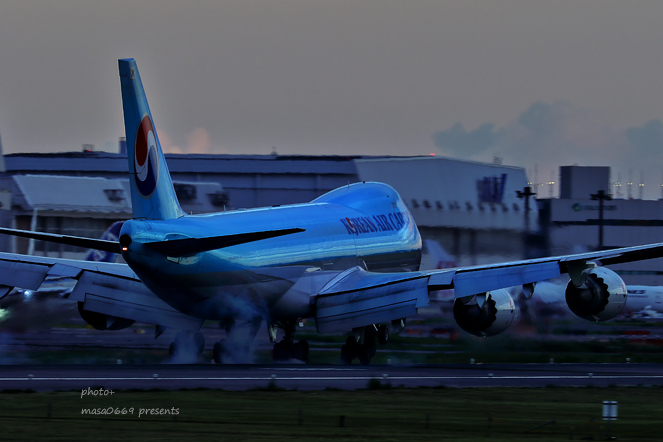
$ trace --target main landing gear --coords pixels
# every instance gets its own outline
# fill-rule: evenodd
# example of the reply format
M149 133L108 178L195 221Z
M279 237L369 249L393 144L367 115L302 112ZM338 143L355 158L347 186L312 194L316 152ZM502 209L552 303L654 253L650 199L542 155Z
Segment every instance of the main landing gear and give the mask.
M307 363L309 356L309 346L308 341L304 340L294 341L294 336L297 323L294 321L288 321L271 324L268 328L270 342L274 343L272 358L274 362L296 359ZM276 342L277 328L282 328L285 333L284 337L280 342Z
M260 317L256 317L249 322L250 328L248 332L248 336L239 336L244 333L239 333L234 320L221 321L221 326L226 330L226 338L215 343L213 349L213 358L216 364L227 363L250 363L250 355L249 348L251 343L255 337L260 327L262 319Z
M169 351L171 362L178 363L197 363L200 355L203 352L205 344L205 339L203 333L199 332L194 333L192 332L181 331L176 334L174 341L170 344Z
M377 341L382 345L387 344L389 337L389 330L386 325L378 325L373 324L363 328L363 342L359 342L362 333L362 329L353 330L353 334L348 337L345 344L341 348L341 359L345 364L350 365L355 358L358 358L362 365L369 365L372 358L375 354L377 349Z

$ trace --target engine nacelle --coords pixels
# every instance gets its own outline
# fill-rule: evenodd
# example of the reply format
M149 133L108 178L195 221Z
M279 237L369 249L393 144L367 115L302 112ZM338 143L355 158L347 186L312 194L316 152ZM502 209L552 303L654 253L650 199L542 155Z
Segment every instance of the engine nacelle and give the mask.
M516 313L515 305L513 300L507 291L503 289L499 289L491 292L477 295L464 302L459 298L455 301L453 310L455 319L458 325L465 331L474 335L482 337L496 335L505 331L514 320Z
M84 303L79 301L78 304L78 309L81 316L86 323L98 330L119 330L124 329L134 324L134 320L112 316L101 313L89 311L83 308Z
M569 308L573 313L583 319L596 322L610 320L622 312L626 304L627 294L625 283L614 271L601 267L597 267L587 271L586 277L582 285L577 286L570 280L566 289L566 301Z

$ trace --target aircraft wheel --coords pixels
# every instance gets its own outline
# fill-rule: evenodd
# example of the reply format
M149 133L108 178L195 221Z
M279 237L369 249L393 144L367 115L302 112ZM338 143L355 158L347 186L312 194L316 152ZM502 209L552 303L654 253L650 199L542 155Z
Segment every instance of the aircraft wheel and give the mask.
M345 344L341 348L341 358L344 363L351 366L352 360L357 356L357 348L359 345L353 335L348 337Z
M290 359L291 350L286 342L281 341L274 344L272 355L273 361L284 361Z
M177 349L176 346L176 342L172 342L169 347L169 355L171 358L175 354Z
M371 358L375 355L377 349L376 338L377 333L373 325L366 327L364 333L364 345Z
M375 356L377 349L377 345L375 339L371 339L373 340L364 343L363 346L366 347L367 354L371 357Z
M362 366L363 365L369 365L372 357L372 351L370 347L365 344L363 344L359 346L358 351L357 350L359 360Z
M300 360L304 362L308 362L309 352L309 346L307 340L300 340L299 342L293 345L293 354L294 358Z
M381 345L385 345L388 343L389 339L389 330L387 326L383 324L378 327L377 335L378 341Z
M341 358L344 364L349 365L351 365L354 358L354 357L347 344L344 344L341 348Z

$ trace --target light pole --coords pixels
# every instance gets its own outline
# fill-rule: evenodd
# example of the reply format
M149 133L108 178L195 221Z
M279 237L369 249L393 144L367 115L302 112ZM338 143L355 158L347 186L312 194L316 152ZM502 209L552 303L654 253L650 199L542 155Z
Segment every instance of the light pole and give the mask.
M525 186L522 191L516 191L517 197L525 200L524 206L525 206L524 214L525 218L525 222L524 226L525 234L529 233L529 227L530 197L536 195L536 193L532 192L532 188L529 186Z
M599 200L599 218L598 223L599 227L598 250L603 250L603 233L604 211L604 201L611 201L613 197L609 194L606 194L604 190L600 190L595 194L590 194L592 200Z

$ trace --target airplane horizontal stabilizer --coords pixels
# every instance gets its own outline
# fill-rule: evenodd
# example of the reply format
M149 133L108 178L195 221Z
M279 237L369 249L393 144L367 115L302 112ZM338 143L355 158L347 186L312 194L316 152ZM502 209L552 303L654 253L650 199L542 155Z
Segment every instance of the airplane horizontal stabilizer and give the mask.
M80 237L48 233L28 231L4 228L0 228L0 234L4 234L21 237L57 243L91 249L101 250L106 252L120 254L121 252L119 242L105 240Z
M171 257L181 257L188 256L207 251L214 250L247 243L291 234L305 231L305 229L299 228L284 229L244 233L201 238L187 238L164 241L146 243L145 246L155 251Z

